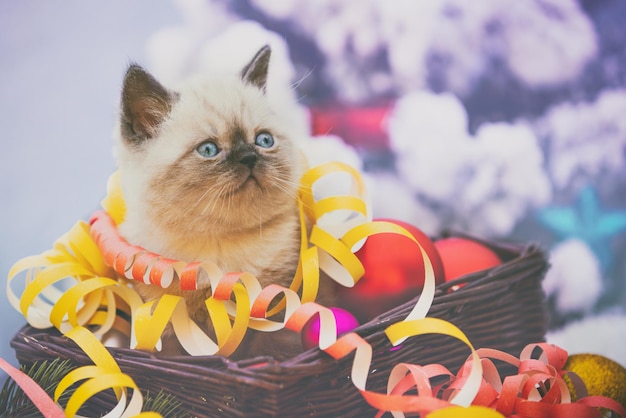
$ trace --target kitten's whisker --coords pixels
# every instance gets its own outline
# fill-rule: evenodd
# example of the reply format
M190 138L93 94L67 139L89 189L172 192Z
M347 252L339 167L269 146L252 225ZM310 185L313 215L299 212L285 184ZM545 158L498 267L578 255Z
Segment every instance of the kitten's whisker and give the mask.
M211 185L211 186L207 188L201 196L197 200L193 206L188 207L186 213L189 213L200 205L205 198L207 198L207 202L204 207L200 214L202 216L206 214L208 210L212 203L214 204L216 199L215 198L216 193L214 192L219 188L215 185Z
M198 199L195 204L193 208L198 207L205 197L209 196L213 190L213 187L208 187L205 191ZM204 207L200 214L201 215L205 215L209 205L208 204L204 206ZM187 212L189 212L192 208L189 208Z
M294 90L298 88L304 81L306 79L313 73L316 68L316 66L315 66L304 74L299 80L297 80L290 85L290 89L291 88Z
M215 191L215 193L211 193L212 198L208 200L207 204L204 207L200 215L204 215L208 212L215 212L216 206L219 201L224 201L218 196L222 196L227 185L218 186L209 188L211 192ZM210 218L212 223L216 223L218 221L214 218Z
M276 188L281 190L292 197L296 198L298 194L298 183L294 182L290 180L279 177L272 177L272 183L271 181L272 186L276 187Z
M298 193L290 188L283 185L281 185L277 183L272 183L275 188L280 190L285 194L290 197L294 199L298 199Z
M229 199L230 193L227 186L225 185L222 190L224 191L223 194L224 192L223 196L221 193L220 196L221 196L219 200L221 204L220 205L219 212L224 214L225 210L225 204L228 199Z

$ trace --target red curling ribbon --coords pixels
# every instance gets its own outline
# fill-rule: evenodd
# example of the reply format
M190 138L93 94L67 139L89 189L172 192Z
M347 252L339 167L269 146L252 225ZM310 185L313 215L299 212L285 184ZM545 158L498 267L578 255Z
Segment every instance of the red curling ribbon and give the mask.
M114 267L115 263L116 256L121 249L119 245L104 245L110 242L114 242L114 239L109 239L107 240L102 237L98 242L97 240L98 245L101 249L104 248L107 250L102 251L103 257L106 265Z
M128 245L122 248L116 255L115 261L113 267L116 272L122 272L123 275L126 276L126 272L130 269L134 260L136 256L145 251L141 247Z
M395 369L404 368L398 374L404 371L407 373L399 380L394 378L394 371L389 379L388 385L393 388L390 393L393 395L402 395L414 388L417 390L417 394L423 396L432 396L432 388L430 384L430 377L423 368L415 365L402 363L396 366Z
M105 264L113 268L119 275L146 283L156 285L165 288L169 286L175 277L179 275L181 290L198 290L198 277L199 269L203 267L201 262L186 263L160 256L141 247L129 244L119 233L111 216L104 209L94 212L90 220L90 234L103 256Z
M254 300L250 308L250 317L258 320L251 322L250 327L256 329L268 331L277 330L283 328L285 324L302 306L297 293L288 288L283 287L275 284L270 284L262 289L257 289L251 299ZM271 303L281 295L284 297L285 304L284 313L284 321L279 323L271 320L264 320L273 314L269 311Z
M254 301L252 305L250 313L252 318L266 318L266 314L269 307L272 301L277 296L285 290L285 288L274 284L270 284L264 288Z
M151 264L155 261L157 255L152 253L146 252L142 252L135 257L132 268L131 274L134 279L145 283L145 277Z
M622 418L626 417L626 410L623 405L614 399L602 396L588 396L578 400L577 403L578 403L595 408L604 408L609 409L619 414Z
M285 324L285 328L289 329L298 333L301 333L305 325L313 318L319 316L320 328L319 340L318 345L323 350L335 343L337 340L337 325L335 317L330 309L313 302L308 302L301 305L290 315Z
M217 300L228 300L232 292L233 287L239 280L244 273L242 272L230 272L223 275L220 280L214 291L213 297Z
M553 365L556 369L561 370L566 364L568 357L567 351L553 344L545 343L533 343L527 345L520 354L520 361L531 359L532 354L535 350L537 348L541 349L542 353L540 356L540 360L542 360L549 364Z
M151 283L161 287L166 288L171 284L176 273L175 272L174 265L179 261L163 257L158 257L155 262L152 266L150 270L150 281ZM171 273L171 275L165 274L167 273Z
M201 266L201 262L192 262L186 265L185 265L181 272L179 279L179 282L181 290L197 290L197 281L198 271Z
M325 308L322 306L312 302L308 302L301 305L288 320L285 327L295 332L301 332L304 327L310 319L319 314L320 310Z

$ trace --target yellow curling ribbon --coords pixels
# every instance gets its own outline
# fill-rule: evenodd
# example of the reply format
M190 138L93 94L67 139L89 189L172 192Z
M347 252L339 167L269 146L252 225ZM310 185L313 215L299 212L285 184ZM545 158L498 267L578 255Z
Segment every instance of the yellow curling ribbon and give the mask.
M431 412L428 416L430 418L504 418L504 415L490 408L481 406L473 406L467 407L454 406Z
M307 218L303 200L298 200L301 234L300 257L296 272L289 288L296 293L302 287L302 303L311 302L316 299L319 288L319 256L316 247L309 248L309 240L307 232ZM285 301L283 298L275 307L268 311L267 316L271 317L285 308Z
M89 319L94 315L103 298L101 290L106 287L116 285L116 281L111 279L99 277L94 277L92 279L78 283L64 293L53 307L50 314L50 320L55 327L63 332L77 326L86 324ZM80 302L85 300L86 297L87 301L84 307L79 310L78 306ZM93 298L89 298L95 290L99 291ZM110 307L111 301L105 306ZM63 323L63 320L67 318L67 322ZM85 312L85 316L80 314ZM79 317L83 317L80 322Z
M38 256L28 257L17 262L9 272L7 292L11 304L23 314L31 325L41 328L55 326L78 344L94 363L68 374L57 389L56 399L69 387L83 381L66 405L67 416L74 416L87 399L104 390L114 389L119 404L106 416L131 416L140 412L142 402L141 393L130 377L124 374L98 338L112 329L120 330L130 337L130 347L145 350L158 349L161 336L169 322L182 347L192 355L222 354L229 355L235 351L248 328L270 332L285 328L299 330L316 311L322 318L320 343L323 349L337 359L355 350L351 379L369 403L397 412L397 405L409 407L410 403L397 401L405 397L367 392L366 383L372 359L372 347L354 332L337 340L330 310L313 304L319 288L320 269L342 285L352 287L363 275L365 269L353 251L368 236L381 233L401 234L411 239L420 248L425 268L424 288L417 304L405 320L387 328L387 335L394 345L409 337L430 333L446 334L463 341L471 350L471 369L466 384L450 398L456 405L469 406L480 385L481 371L480 359L465 335L450 323L425 317L432 303L435 286L433 267L423 248L407 230L389 222L372 222L365 200L365 187L358 170L340 163L331 163L309 169L302 178L299 193L300 222L302 226L300 258L296 274L289 288L272 285L262 289L257 279L249 273L221 273L213 263L184 263L161 259L127 243L118 234L115 226L123 222L126 211L118 172L112 175L107 185L107 196L101 203L106 212L92 218L92 227L81 221L54 244L53 249ZM162 283L159 274L174 274L188 283L210 285L212 294L204 302L215 333L217 343L190 319L185 302L178 296L168 295L145 304L123 277L132 277L134 267L138 269L136 277ZM335 173L347 174L350 180L349 190L344 195L316 198L315 184L322 178ZM24 275L24 290L19 298L12 290L13 280ZM284 310L284 320L280 322L267 319ZM143 267L137 264L140 253L156 258L143 259ZM115 313L119 309L128 315L130 323ZM270 303L278 296L283 300L270 310ZM56 286L68 281L73 284L67 290ZM101 249L111 243L116 247L106 252ZM153 271L157 258L161 264L157 272ZM99 326L95 333L84 326Z
M237 348L245 335L248 325L250 317L250 301L248 293L245 287L241 283L236 283L233 287L233 292L235 297L236 311L233 321L232 326L230 326L230 320L225 302L211 297L206 300L206 304L207 308L210 313L210 318L214 327L219 348L217 354L228 356L232 354Z
M119 366L115 361L109 352L89 330L83 327L76 327L65 333L65 336L73 340L89 357L96 365L110 372L121 372Z
M81 276L85 277L89 276L91 272L79 265L72 263L61 263L51 266L37 274L37 279L27 284L20 300L19 309L24 316L28 318L29 309L34 305L36 298L41 310L48 308L52 309L53 305L41 300L40 296L47 287L56 283L69 277ZM45 327L50 327L47 323Z
M78 387L67 402L65 412L68 417L73 417L85 402L95 395L107 389L113 389L119 402L117 406L107 415L112 417L159 416L158 414L141 414L141 407L143 403L143 398L139 389L131 378L122 372L113 358L96 337L88 329L81 327L76 327L64 334L79 345L96 365L90 366L83 366L72 371L62 379L55 391L55 402L70 387L82 381L87 380ZM127 405L127 393L123 388L132 388L132 395Z
M139 350L150 351L156 346L158 341L170 319L177 305L182 301L181 297L165 294L160 299L147 302L140 307L136 313L136 328L137 344L135 348Z
M102 208L112 217L114 222L118 225L123 222L126 210L123 195L121 184L121 176L119 171L115 171L110 177L107 183L107 194L101 203Z
M364 201L355 196L332 196L318 201L314 204L313 213L315 219L319 219L327 213L338 210L345 209L351 210L360 213L365 216L367 215L367 207Z
M176 308L171 319L172 325L176 336L186 352L193 356L204 355L208 353L217 353L219 349L218 345L207 335L199 327L189 316L185 303L179 303Z
M320 267L335 280L344 286L351 287L363 276L364 272L363 265L353 252L340 241L316 225L313 228L310 239L311 243L315 245L325 252L320 254ZM325 257L324 253L330 257Z

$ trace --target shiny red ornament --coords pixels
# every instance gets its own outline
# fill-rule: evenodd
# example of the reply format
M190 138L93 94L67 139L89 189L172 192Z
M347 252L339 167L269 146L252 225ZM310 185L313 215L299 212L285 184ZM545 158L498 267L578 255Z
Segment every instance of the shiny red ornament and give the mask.
M468 274L488 269L497 266L502 262L495 252L474 240L456 237L437 240L434 244L439 253L442 264L446 283L447 282Z
M424 263L420 250L416 244L409 239L399 234L384 233L370 236L360 250L355 253L365 268L365 274L353 288L339 288L340 305L352 312L361 323L366 322L374 317L410 300L420 294L423 287L425 275ZM436 285L444 282L443 267L437 251L432 240L418 228L408 223L395 220L378 219L376 220L390 222L401 226L411 233L424 249L433 266Z

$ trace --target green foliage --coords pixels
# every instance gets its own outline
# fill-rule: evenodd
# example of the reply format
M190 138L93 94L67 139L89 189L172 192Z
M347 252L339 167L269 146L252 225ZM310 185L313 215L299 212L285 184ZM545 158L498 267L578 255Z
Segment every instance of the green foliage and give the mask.
M18 385L16 382L9 378L5 382L0 392L0 417L41 417L42 415ZM36 362L27 368L22 365L21 370L25 373L41 386L48 395L52 397L55 389L62 378L75 367L70 365L69 360L62 361L58 359L50 361ZM60 401L63 402L67 400L72 393L68 391L61 397Z
M184 418L190 416L185 411L181 411L182 403L176 399L175 395L163 393L163 391L159 391L154 397L149 391L146 395L144 402L143 411L148 411L157 412L165 418Z

